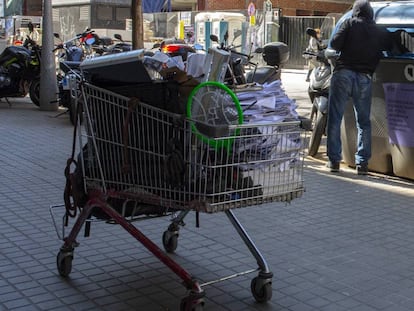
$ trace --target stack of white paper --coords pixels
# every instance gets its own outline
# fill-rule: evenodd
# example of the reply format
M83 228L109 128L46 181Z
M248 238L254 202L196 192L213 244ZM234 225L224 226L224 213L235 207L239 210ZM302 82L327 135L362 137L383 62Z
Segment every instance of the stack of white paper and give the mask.
M283 88L280 80L277 80L271 83L267 83L263 85L261 90L257 90L238 92L236 94L239 100L243 110L244 122L258 123L283 121L287 120L298 119L298 115L296 111L297 105L295 101L289 98Z

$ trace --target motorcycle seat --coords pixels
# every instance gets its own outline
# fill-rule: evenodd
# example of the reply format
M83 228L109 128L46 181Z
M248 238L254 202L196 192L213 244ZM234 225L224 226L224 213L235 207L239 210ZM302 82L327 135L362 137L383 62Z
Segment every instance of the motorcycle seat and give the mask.
M261 66L256 68L256 71L252 71L248 72L246 78L248 82L256 82L260 84L263 84L270 81L280 80L280 76L281 72L279 68L275 66Z

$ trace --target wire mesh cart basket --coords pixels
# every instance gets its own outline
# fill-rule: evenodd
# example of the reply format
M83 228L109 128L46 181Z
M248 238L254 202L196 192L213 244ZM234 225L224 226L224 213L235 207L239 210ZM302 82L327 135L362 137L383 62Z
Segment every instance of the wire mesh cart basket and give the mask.
M74 248L78 245L76 238L83 226L88 236L92 219L101 219L119 224L183 280L189 295L181 300L181 310L202 310L205 296L203 286L211 284L215 281L202 284L166 254L175 251L178 245L179 230L185 216L191 212L215 213L224 212L257 262L257 268L217 280L222 280L252 272L259 271L251 282L251 290L256 302L267 302L272 296L272 274L264 258L234 214L233 209L273 202L288 202L301 196L304 191L303 173L305 137L299 121L253 124L241 122L240 115L232 118L237 121L226 124L212 124L199 116L213 115L217 118L219 114L228 111L228 106L219 105L221 110L205 109L202 101L193 103L189 116L177 114L143 103L136 98L129 98L84 82L80 85L84 115L83 126L75 127L73 152L66 168L65 207L64 223L71 217L76 218L69 233L61 238L64 242L57 255L57 270L64 278L71 273ZM161 236L165 252L138 230L131 220L135 220L171 215L171 223ZM77 143L80 152L76 160L74 156ZM228 96L215 94L215 100ZM51 214L55 218L53 210L56 206L51 206Z

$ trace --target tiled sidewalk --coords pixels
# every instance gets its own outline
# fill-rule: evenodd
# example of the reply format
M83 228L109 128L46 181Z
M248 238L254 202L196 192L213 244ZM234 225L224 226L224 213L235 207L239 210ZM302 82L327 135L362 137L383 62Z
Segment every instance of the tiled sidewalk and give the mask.
M353 170L345 168L339 175L326 172L323 162L307 158L306 179L306 191L303 196L290 204L278 203L242 209L235 212L265 257L274 274L273 283L273 298L266 304L255 303L250 291L251 275L243 276L206 287L206 304L204 310L288 310L292 311L307 310L319 311L414 310L414 195L413 182L379 175L357 176ZM119 226L101 223L92 225L91 238L79 237L80 246L75 249L72 272L67 280L60 277L56 267L56 256L62 242L58 240L49 212L49 205L63 203L64 168L71 151L72 127L67 116L53 117L58 113L41 111L24 100L17 100L11 107L0 101L0 310L179 310L180 300L187 294L179 278L147 251ZM177 251L172 257L199 280L204 281L256 267L255 261L223 213L210 215L200 214L201 227L196 229L192 213L186 219L186 226L181 230ZM168 217L136 222L137 227L162 248L161 237L169 222Z

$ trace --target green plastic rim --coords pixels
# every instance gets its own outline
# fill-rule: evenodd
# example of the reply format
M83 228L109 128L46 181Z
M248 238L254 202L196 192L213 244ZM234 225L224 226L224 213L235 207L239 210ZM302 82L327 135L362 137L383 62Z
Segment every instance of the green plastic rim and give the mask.
M231 98L234 104L237 111L238 117L238 124L243 124L243 111L241 107L240 103L237 97L227 86L222 83L214 81L207 81L201 83L194 88L190 94L187 103L187 117L192 121L192 110L193 98L200 88L212 86L219 88L225 91ZM197 128L193 121L191 124L191 129L197 136L200 139L216 149L225 147L229 152L234 139L234 135L238 135L240 129L236 129L235 133L227 139L219 139L221 140L214 139L202 134Z

